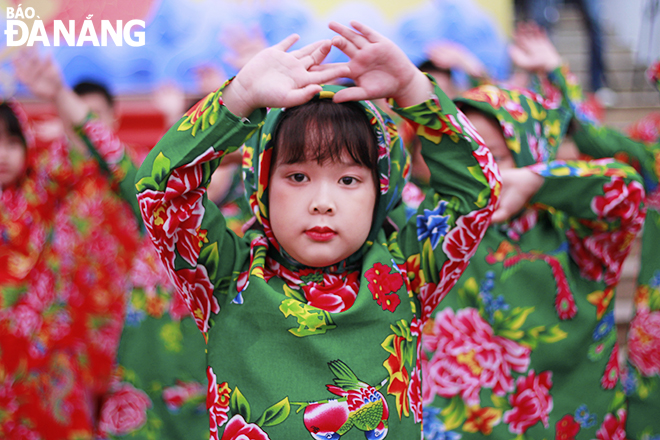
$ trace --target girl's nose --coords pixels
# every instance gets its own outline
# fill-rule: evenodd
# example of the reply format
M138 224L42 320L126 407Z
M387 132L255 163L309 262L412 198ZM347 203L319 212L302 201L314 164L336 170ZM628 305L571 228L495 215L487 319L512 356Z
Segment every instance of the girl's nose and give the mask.
M313 214L332 214L336 211L336 207L332 197L331 197L329 189L325 185L321 185L317 192L315 193L313 198L310 204L310 212Z

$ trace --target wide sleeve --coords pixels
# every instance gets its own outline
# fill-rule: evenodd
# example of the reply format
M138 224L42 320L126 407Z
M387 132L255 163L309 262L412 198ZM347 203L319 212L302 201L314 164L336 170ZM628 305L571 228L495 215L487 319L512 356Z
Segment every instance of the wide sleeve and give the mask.
M645 200L645 193L641 177L632 167L612 159L602 159L591 161L556 161L527 167L544 178L544 183L530 202L535 208L549 211L553 217L553 221L566 230L571 257L576 261L581 270L581 276L594 280L604 280L609 284L615 284L620 277L621 267L630 250L630 245L642 228L646 213Z
M139 211L135 190L135 179L137 168L128 154L126 147L115 133L99 120L90 114L81 125L74 127L75 132L83 142L92 156L98 163L100 168L107 176L112 188L130 205L138 223L142 224L142 218Z
M218 313L220 306L213 292L226 293L233 270L240 271L241 260L239 256L245 254L247 245L226 227L225 220L220 211L207 197L206 188L213 172L224 155L236 150L264 123L265 109L256 110L249 118L241 119L231 113L222 103L222 88L205 97L186 113L163 137L152 150L139 169L136 178L137 199L147 232L151 238L168 273L192 312L198 326L202 332L208 332L210 312Z
M556 69L548 74L549 81L559 90L573 112L575 129L572 134L573 140L581 153L594 158L614 157L618 160L632 165L644 178L647 191L654 189L658 183L660 171L656 165L656 158L660 156L660 144L652 142L643 142L632 139L625 134L615 129L601 125L588 109L591 109L576 78L565 65Z
M406 108L393 108L411 124L422 144L421 153L431 172L430 189L416 213L399 232L399 246L407 260L406 266L413 290L417 293L423 308L421 317L426 318L457 281L473 256L490 223L491 216L497 205L501 184L499 171L490 152L472 125L435 83L434 93L425 103Z

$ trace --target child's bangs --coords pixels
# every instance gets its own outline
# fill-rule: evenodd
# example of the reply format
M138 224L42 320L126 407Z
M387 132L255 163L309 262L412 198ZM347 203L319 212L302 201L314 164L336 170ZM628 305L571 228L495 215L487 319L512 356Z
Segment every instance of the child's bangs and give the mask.
M339 104L323 99L309 102L303 105L285 110L274 135L275 146L272 163L290 164L308 161L315 161L320 164L330 162L340 162L345 153L356 163L367 167L377 174L378 149L375 136L366 115L359 104L350 102Z
M11 108L5 102L0 105L0 134L6 135L8 137L17 137L25 147L26 141L23 133L18 119Z

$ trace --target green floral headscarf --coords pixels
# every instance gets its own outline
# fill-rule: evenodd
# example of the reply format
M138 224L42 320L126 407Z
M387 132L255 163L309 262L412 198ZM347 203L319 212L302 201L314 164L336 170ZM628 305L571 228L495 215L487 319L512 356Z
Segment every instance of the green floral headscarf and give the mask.
M358 101L371 123L379 147L378 166L380 178L380 192L374 214L373 225L364 247L338 266L342 267L351 266L359 262L367 249L372 244L388 215L400 202L403 189L410 175L410 158L398 134L396 126L389 116L380 110L370 101ZM301 266L283 251L275 239L270 228L268 206L268 186L273 148L273 134L285 110L277 108L269 111L261 131L250 138L244 147L243 170L247 197L258 222L262 225L270 242L288 262L294 266ZM322 91L312 99L331 99L342 86L324 86Z
M552 160L556 157L557 150L566 131L572 115L568 109L561 105L562 101L544 99L541 95L525 89L508 90L488 84L468 90L455 100L458 106L468 105L496 118L501 126L507 145L512 154L517 166L522 167Z

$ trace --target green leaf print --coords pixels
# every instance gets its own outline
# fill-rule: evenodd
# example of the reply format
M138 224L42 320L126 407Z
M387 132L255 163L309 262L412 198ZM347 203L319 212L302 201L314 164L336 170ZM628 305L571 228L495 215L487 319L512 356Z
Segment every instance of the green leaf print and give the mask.
M293 299L286 299L281 302L280 309L285 317L295 316L299 325L298 328L289 329L289 332L296 336L300 337L323 334L328 331L336 327L329 313Z
M2 301L3 307L8 308L14 305L18 301L19 297L27 291L26 285L19 288L7 287L0 292L0 296L2 297Z
M273 426L281 423L285 421L288 417L290 413L291 407L288 398L288 396L281 401L267 409L262 415L255 423L259 426Z
M596 362L605 356L609 356L612 348L616 342L617 336L617 331L610 331L605 338L600 341L592 343L588 351L588 358L592 361Z
M620 391L616 391L614 398L611 402L609 407L608 410L609 412L616 413L619 409L627 407L626 406L626 397L624 393L625 392L618 390Z
M432 246L430 237L423 242L422 253L425 256L422 259L422 269L426 279L435 284L439 283L439 275L436 269L435 261L435 257Z
M464 282L463 287L458 289L459 299L460 300L459 304L461 308L475 308L479 310L481 316L483 310L482 301L480 301L478 297L479 293L479 287L474 277L470 277Z
M165 185L165 177L170 170L171 166L171 162L170 159L163 155L162 151L154 160L152 167L152 171L151 175L155 181L159 181L163 182L162 185ZM155 189L160 189L159 187Z
M220 265L220 259L219 255L217 242L213 242L205 246L201 249L199 259L199 263L204 265L207 269L208 275L211 280L216 279Z
M297 290L293 289L286 285L283 286L284 294L288 297L294 299L301 302L306 303L307 301L302 290Z
M441 412L446 431L450 431L462 426L467 417L466 405L460 396L454 396L451 400L449 406L445 407Z
M249 423L251 416L251 412L249 404L246 398L242 394L238 388L236 387L230 399L230 406L232 413L241 415L246 422Z

